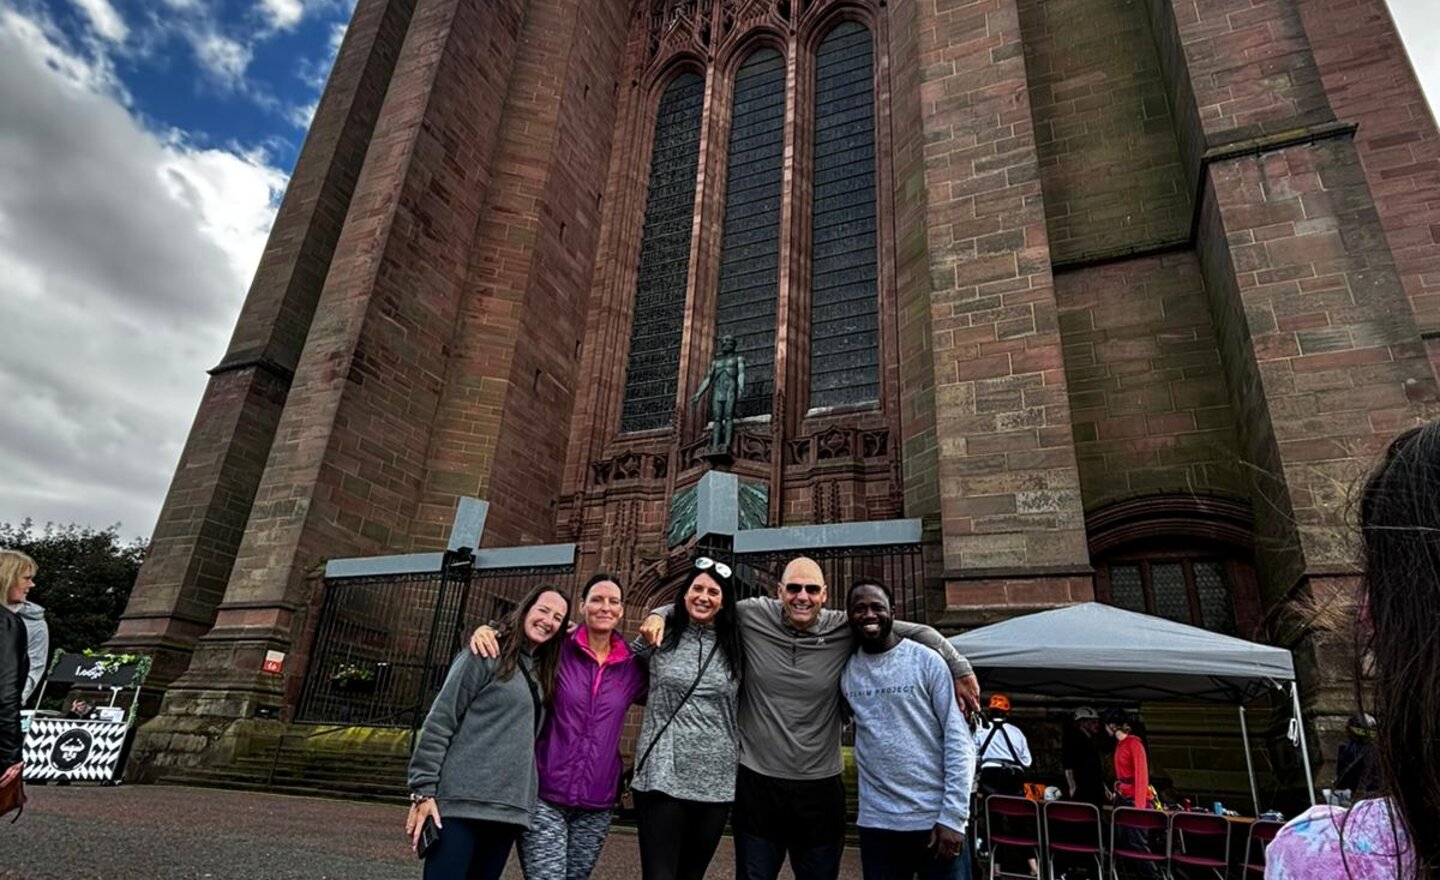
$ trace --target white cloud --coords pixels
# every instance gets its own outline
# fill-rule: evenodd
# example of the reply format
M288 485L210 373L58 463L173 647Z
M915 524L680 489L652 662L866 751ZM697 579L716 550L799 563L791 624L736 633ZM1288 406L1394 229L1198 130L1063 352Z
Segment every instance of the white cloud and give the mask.
M123 43L128 36L129 30L125 22L109 0L74 0L75 4L85 13L96 33L106 40L113 43Z
M306 105L292 107L289 113L289 119L294 126L302 130L308 130L318 107L318 99Z
M314 59L304 58L299 59L297 73L298 78L317 91L321 90L325 84L331 71L348 28L348 20L332 23L325 55Z
M88 57L60 46L61 37L57 28L47 19L27 17L13 10L0 9L0 29L12 34L31 48L36 58L47 68L61 79L75 87L112 97L119 102L128 104L130 100L108 57L99 51L93 51Z
M194 31L190 35L197 62L201 67L226 86L237 88L243 85L248 68L253 56L253 50L238 41L214 31Z
M205 384L204 370L219 359L264 243L286 178L259 152L196 148L180 133L158 134L142 126L108 85L109 73L62 45L48 26L12 11L0 14L0 192L0 388L0 520L76 521L100 527L120 520L125 534L149 534Z
M260 0L260 12L270 27L276 30L288 30L299 24L305 14L306 8L304 3L299 0Z

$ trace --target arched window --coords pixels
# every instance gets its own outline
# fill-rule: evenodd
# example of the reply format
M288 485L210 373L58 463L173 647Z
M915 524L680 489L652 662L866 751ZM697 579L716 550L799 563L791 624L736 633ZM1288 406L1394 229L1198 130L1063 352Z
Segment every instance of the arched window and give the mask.
M1256 636L1261 620L1257 580L1252 561L1253 523L1247 506L1219 498L1162 496L1125 501L1094 512L1086 518L1090 547L1096 571L1096 599L1101 602L1230 635Z
M1097 596L1101 601L1125 609L1149 614L1231 635L1238 634L1232 599L1233 584L1237 578L1231 570L1236 561L1228 554L1221 552L1206 552L1201 548L1175 548L1168 552L1151 552L1110 558L1098 564L1103 573L1097 584Z
M786 65L783 56L772 48L760 48L751 53L738 70L735 79L716 312L716 336L733 335L746 364L746 390L736 409L737 418L770 413L773 400L779 267L779 244L786 81Z
M691 245L704 85L701 76L688 71L677 76L662 95L656 121L641 246L620 430L630 432L669 427L674 409L687 292L686 285Z
M819 45L815 59L814 126L812 181L810 404L811 409L876 401L879 397L878 278L876 229L874 67L871 34L862 24L845 20L834 27Z

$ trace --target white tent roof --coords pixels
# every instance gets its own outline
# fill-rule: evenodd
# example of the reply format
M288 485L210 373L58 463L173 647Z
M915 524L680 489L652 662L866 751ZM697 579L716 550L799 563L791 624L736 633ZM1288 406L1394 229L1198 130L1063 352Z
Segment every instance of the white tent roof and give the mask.
M1128 701L1193 700L1244 702L1295 678L1291 652L1098 603L1085 603L1019 617L950 638L951 643L971 661L987 691L1012 690L1061 697L1103 698Z

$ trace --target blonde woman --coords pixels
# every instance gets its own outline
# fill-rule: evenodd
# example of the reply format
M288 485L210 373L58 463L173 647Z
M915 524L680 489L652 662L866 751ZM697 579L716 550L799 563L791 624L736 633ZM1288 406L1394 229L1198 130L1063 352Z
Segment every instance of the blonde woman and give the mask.
M23 552L12 550L0 550L0 586L4 587L4 601L7 608L21 619L26 629L29 672L22 689L21 704L28 700L43 677L48 665L49 635L43 607L27 599L29 591L35 586L34 579L39 569L32 558Z

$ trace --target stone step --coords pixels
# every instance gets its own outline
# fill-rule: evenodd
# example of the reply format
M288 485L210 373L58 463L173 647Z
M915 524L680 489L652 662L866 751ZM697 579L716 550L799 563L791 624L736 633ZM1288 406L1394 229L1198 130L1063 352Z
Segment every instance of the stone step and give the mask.
M195 768L166 775L160 781L166 784L189 785L240 790L277 792L312 796L385 802L400 804L408 803L408 789L403 785L391 785L368 783L354 780L317 782L304 779L290 779L277 776L272 781L263 775L241 775L223 770L210 770Z
M249 755L237 757L230 765L238 767L268 767L275 766L309 768L340 772L355 772L361 770L368 773L381 774L397 773L404 775L408 767L408 760L379 760L363 755L333 759L316 759L311 756L283 754L277 758L270 755Z

